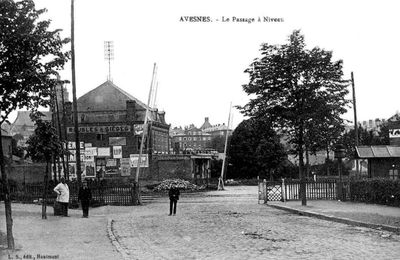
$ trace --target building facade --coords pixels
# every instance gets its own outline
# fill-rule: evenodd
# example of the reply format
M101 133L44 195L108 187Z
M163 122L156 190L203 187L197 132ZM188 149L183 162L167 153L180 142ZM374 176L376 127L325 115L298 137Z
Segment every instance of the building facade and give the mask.
M225 137L226 134L231 135L233 131L224 124L213 125L209 122L209 118L205 116L205 121L199 129L192 124L184 129L180 128L182 127L172 129L170 133L171 135L171 146L173 147L174 153L180 153L195 152L199 153L204 152L208 153L213 151L216 147L212 147L212 142L213 138L218 137Z
M174 148L174 153L186 153L198 151L203 151L211 148L211 140L212 136L208 133L203 132L202 130L192 125L184 130L180 131L175 130L172 137L172 141Z
M78 98L77 103L79 140L80 138L81 170L84 177L133 177L136 167L143 131L147 132L144 142L144 147L142 159L143 166L148 166L150 156L154 153L160 154L168 153L169 149L168 135L170 126L165 121L165 113L149 107L147 116L148 124L144 126L147 105L118 87L112 81L107 81L101 85ZM69 173L72 178L76 177L76 152L74 122L71 102L64 103L65 114L61 109L60 116L66 125L64 135L68 141L69 158Z

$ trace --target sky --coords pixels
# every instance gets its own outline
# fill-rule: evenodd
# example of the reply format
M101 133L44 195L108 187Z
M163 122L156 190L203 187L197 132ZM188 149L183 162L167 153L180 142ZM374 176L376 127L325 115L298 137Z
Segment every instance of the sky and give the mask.
M199 128L208 116L211 124L227 124L230 105L245 105L250 99L241 87L249 81L248 76L244 71L254 59L260 57L259 49L262 43L284 44L293 30L300 29L305 38L307 48L319 47L333 52L333 60L343 60L344 78L349 79L352 71L355 80L358 120L389 118L400 109L400 105L397 101L400 91L398 78L400 54L400 37L398 33L400 2L393 0L365 1L277 0L242 0L150 0L144 1L122 0L75 0L75 36L77 97L81 96L108 80L108 64L104 58L104 41L114 41L114 59L111 63L111 78L116 85L145 103L148 98L154 62L158 67L157 79L158 85L156 104L158 109L166 112L166 120L172 127L193 124ZM52 20L51 29L63 28L62 37L70 37L70 0L35 0L37 8L47 8L48 12L41 17ZM188 16L207 16L212 22L184 22L181 18ZM232 127L237 126L244 118L237 109L232 109ZM60 74L63 79L71 80L71 65L69 62ZM258 17L282 18L282 22L258 22ZM256 22L235 22L232 18L255 18ZM353 112L351 108L344 118L353 121ZM71 100L72 87L69 83L68 88Z

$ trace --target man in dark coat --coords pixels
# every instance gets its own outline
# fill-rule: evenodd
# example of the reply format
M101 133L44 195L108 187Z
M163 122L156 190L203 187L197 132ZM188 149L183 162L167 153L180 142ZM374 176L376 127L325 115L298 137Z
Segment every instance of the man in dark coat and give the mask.
M90 201L92 197L91 191L89 187L88 186L86 181L84 181L82 187L80 187L78 195L78 200L81 201L83 216L81 217L88 218L89 211L89 207Z
M173 212L173 216L174 215L176 214L177 200L178 202L180 193L178 188L174 185L172 185L169 191L170 205L170 216L171 216Z

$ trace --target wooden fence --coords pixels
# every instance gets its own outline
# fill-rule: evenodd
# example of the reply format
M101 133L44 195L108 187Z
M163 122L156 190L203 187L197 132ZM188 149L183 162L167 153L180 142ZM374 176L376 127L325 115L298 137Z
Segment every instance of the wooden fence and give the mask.
M91 202L92 206L107 205L134 205L137 199L136 196L136 185L98 185L88 185L92 193L92 200ZM20 187L14 186L10 188L10 194L13 201L28 203L38 202L42 200L44 188L42 184L27 184ZM78 196L79 186L75 183L68 185L70 192L70 202L71 206L78 206ZM47 193L47 203L53 203L57 197L56 194L53 190L55 186L50 184Z
M268 181L264 181L259 183L259 199L265 201L278 201L301 200L300 186L301 182L300 180L283 180L274 182ZM313 181L309 180L305 181L306 191L306 198L309 200L329 200L344 199L349 198L349 187L348 182L341 182L340 184L338 180L330 179L322 180ZM339 194L338 189L342 189L342 195Z

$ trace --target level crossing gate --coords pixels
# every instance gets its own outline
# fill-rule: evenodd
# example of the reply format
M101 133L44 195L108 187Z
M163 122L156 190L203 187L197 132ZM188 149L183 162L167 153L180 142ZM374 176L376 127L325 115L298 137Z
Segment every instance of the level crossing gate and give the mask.
M269 201L280 201L301 200L300 186L301 182L300 180L287 180L283 179L279 181L269 181L263 180L258 183L259 201L264 201L265 204ZM339 199L337 189L341 186L343 190L342 195L345 199L349 194L348 189L349 189L347 183L341 183L341 185L338 185L338 181L334 179L322 179L324 180L311 181L309 180L305 181L306 190L306 199L311 200L332 200Z

